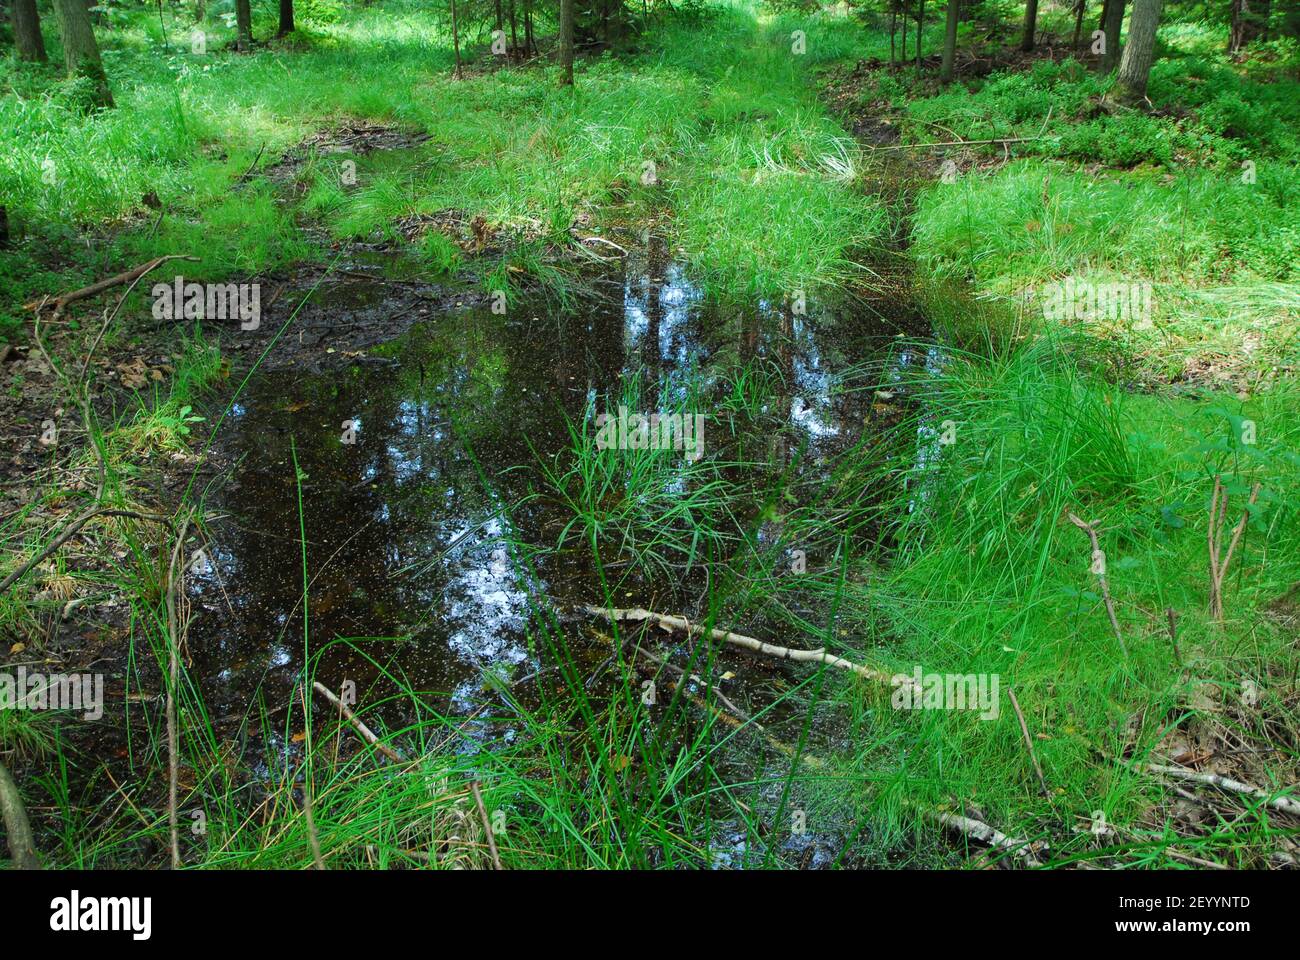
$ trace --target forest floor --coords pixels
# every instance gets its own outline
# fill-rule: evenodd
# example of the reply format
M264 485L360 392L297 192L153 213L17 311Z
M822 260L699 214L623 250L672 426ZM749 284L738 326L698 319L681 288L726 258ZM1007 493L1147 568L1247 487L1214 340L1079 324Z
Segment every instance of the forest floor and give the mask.
M193 521L201 536L180 546L145 519L96 520L0 601L4 669L109 670L109 721L66 725L41 714L0 713L0 755L21 775L48 859L67 865L155 865L166 860L165 682L177 558L238 542L221 519L264 524L284 545L241 556L261 573L196 581L181 703L183 813L202 808L206 830L184 837L187 863L292 866L312 861L303 805L313 802L327 857L339 866L486 860L466 783L480 781L487 811L508 811L507 865L981 865L1029 856L1051 865L1260 867L1294 864L1300 819L1270 803L1300 780L1297 387L1300 84L1278 63L1227 64L1195 28L1170 28L1146 113L1103 108L1106 80L1061 52L1006 56L1001 35L967 50L951 88L888 63L889 36L838 17L759 17L744 6L659 23L631 49L581 63L574 95L545 63L501 64L476 45L458 81L445 37L420 9L387 5L243 55L157 57L156 25L142 19L109 40L112 59L133 78L112 115L87 116L38 69L7 67L5 185L26 238L0 259L4 284L1 434L18 442L0 480L5 574L39 554L69 519L93 504ZM415 535L446 557L466 542L483 551L491 585L530 611L519 663L488 657L468 709L426 705L401 608L429 600L366 577L367 559ZM792 646L824 647L882 670L995 678L1019 698L1000 714L890 709L890 692L831 671L772 665L681 641L655 654L682 670L666 707L640 701L643 632L588 623L570 600L646 607ZM433 529L397 525L355 557L349 515L376 509L340 465L337 423L363 405L401 469L430 455L402 426L412 412L454 425L455 511L393 477L358 474L397 511L437 518ZM544 395L567 377L683 411L705 407L726 444L697 464L597 456L577 387L544 414L505 394L515 386ZM351 672L376 666L367 718L421 775L356 747L344 721L294 719L294 669L330 678L329 647L346 644ZM261 326L151 320L148 289L178 273L198 282L260 283ZM1046 315L1041 304L1065 280L1150 291L1142 314ZM175 253L194 256L44 320L39 343L24 304ZM983 821L1031 844L1014 855L943 833L935 819L953 813ZM621 291L616 328L661 327L651 354L566 329L604 329L609 284ZM269 644L287 667L288 683L228 681ZM1208 612L1212 561L1236 538L1222 616ZM264 634L233 639L220 607L248 607ZM1211 773L1254 785L1257 795L1218 790L1187 777ZM824 427L785 420L792 397L809 399ZM1099 567L1071 512L1090 522L1105 551ZM463 515L500 528L488 538L454 527ZM808 575L787 575L793 550L807 560ZM301 610L301 651L284 640ZM360 606L359 582L385 609ZM245 517L253 501L283 509Z

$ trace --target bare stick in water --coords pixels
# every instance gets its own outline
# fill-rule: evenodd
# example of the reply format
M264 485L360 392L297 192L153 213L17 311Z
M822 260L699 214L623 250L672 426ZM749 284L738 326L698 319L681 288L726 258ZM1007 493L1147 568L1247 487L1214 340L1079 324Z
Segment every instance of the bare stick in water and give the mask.
M778 658L804 662L819 662L851 671L864 678L888 684L895 684L895 678L888 673L827 653L824 648L804 650L770 644L751 637L718 629L708 630L681 617L655 613L641 608L625 609L605 608L588 605L582 608L589 614L603 617L611 621L649 621L693 635L707 635L713 639ZM897 683L912 687L919 694L919 687L911 678L900 675Z

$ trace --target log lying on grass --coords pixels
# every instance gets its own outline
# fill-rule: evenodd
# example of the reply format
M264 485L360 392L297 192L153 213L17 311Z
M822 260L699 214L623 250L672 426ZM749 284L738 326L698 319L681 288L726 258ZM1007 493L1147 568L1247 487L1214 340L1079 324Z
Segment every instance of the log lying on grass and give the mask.
M607 608L587 605L582 608L587 614L603 617L613 622L624 621L649 621L670 629L677 629L692 635L707 635L711 638L773 657L803 662L819 662L851 671L864 678L887 684L909 686L919 695L920 689L912 678L901 674L896 676L845 659L826 652L824 648L809 650L797 649L770 644L751 637L718 629L708 630L681 617L659 614L640 608L625 609Z

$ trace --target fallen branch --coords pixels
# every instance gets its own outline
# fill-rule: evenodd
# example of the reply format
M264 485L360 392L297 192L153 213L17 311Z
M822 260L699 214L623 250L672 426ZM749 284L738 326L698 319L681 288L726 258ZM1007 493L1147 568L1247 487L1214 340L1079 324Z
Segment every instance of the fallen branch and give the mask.
M947 814L930 808L918 807L923 816L957 832L1003 850L1018 858L1028 867L1038 867L1042 865L1034 855L1027 841L1009 837L985 823L966 817ZM682 618L654 614L643 609L622 610L585 606L586 612L613 620L651 620L691 632L702 633L704 629L687 624ZM773 647L750 638L713 629L713 638L735 643L738 636L743 642L738 644L752 650L757 648L750 644ZM746 716L746 721L757 727L768 742L793 758L795 754L794 749L771 736L761 725ZM733 725L739 725L741 721L728 716L710 705L687 693L688 697L697 701L720 719ZM686 672L647 653L644 649L637 647L635 653L656 660L660 665L675 669L684 680ZM842 660L848 669L869 671L865 675L875 679L883 679L884 675ZM799 758L817 767L826 762L816 755L804 754ZM786 648L775 647L791 653L815 654L823 651L790 651ZM813 659L811 656L791 659Z
M1098 580L1106 610L1111 624L1121 650L1127 661L1129 655L1116 614L1105 573L1104 553L1100 547L1098 535L1094 524L1085 522L1071 512L1067 512L1068 519L1077 527L1086 533L1090 541L1094 562L1099 556L1102 560Z
M478 782L473 780L470 784L470 789L477 807L484 830L486 839L493 865L494 870L499 871L504 869L501 862L490 823L481 795Z
M984 145L999 144L1006 145L1012 143L1032 142L1044 139L1044 133L1051 119L1053 107L1050 107L1038 135L1030 137L1015 137L974 140L967 140L957 139L953 141L870 147L874 150L896 150L951 146ZM948 130L950 134L957 136L952 131Z
M6 767L0 762L0 816L5 826L11 856L16 869L37 870L41 869L29 820L16 784Z
M75 519L39 553L10 574L0 584L1 594L37 565L56 551L73 536L90 520L98 516L121 516L171 525L171 518L124 509L95 507L85 512Z
M1155 764L1146 764L1145 769L1150 772L1180 780L1195 782L1216 786L1223 790L1259 799L1278 810L1296 816L1300 816L1300 801L1286 796L1276 796L1256 787L1216 774L1193 771L1180 768Z
M642 608L626 609L605 608L587 605L582 608L588 614L603 617L611 621L652 621L666 628L682 630L689 635L707 635L711 638L773 657L803 662L819 662L851 671L862 677L891 685L905 684L920 692L918 685L910 678L900 675L896 683L894 677L884 672L827 653L824 648L802 650L770 644L747 636L718 629L708 629L691 623L682 617L653 613Z
M869 146L874 151L886 151L935 148L936 147L978 145L1005 144L1037 141L1044 138L1037 136L1033 137L1017 137L974 140L964 140L881 146Z
M1043 865L1033 853L1028 841L1009 837L984 822L963 816L922 808L921 813L926 817L953 831L975 839L1006 852L1018 858L1027 867L1035 868Z
M364 740L389 759L399 763L405 762L405 758L391 747L384 743L380 739L365 723L360 720L338 696L318 681L313 681L313 688L337 708Z
M183 260L197 262L200 258L189 255L165 255L131 269L76 290L62 294L50 301L48 297L24 304L24 310L39 310L45 303L52 302L55 308L53 313L58 316L68 304L94 296L113 287L134 282L166 262L173 260Z
M1024 717L1014 691L1014 686L1010 686L1008 690L1009 699L1015 711L1032 764L1044 796L1051 799L1051 793L1033 747L1033 743Z

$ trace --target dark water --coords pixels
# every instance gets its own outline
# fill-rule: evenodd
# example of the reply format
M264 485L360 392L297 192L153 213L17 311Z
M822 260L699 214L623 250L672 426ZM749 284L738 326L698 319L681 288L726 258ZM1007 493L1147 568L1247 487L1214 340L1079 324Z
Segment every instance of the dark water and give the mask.
M506 543L511 532L537 578L532 588L558 606L601 601L597 581L580 551L532 553L527 547L550 548L572 515L554 498L527 498L546 486L540 465L564 461L570 446L569 424L617 405L627 380L638 377L647 412L691 392L704 399L706 457L722 456L743 440L816 469L856 443L873 401L871 390L845 389L846 375L886 356L902 327L865 306L834 308L810 304L804 316L778 304L728 308L709 303L661 247L653 247L597 281L577 309L538 297L495 315L488 306L421 317L407 335L348 364L324 372L284 369L254 377L215 440L218 459L229 465L229 477L209 493L213 568L194 583L193 666L212 716L243 715L260 693L271 706L285 703L304 662L303 573L294 455L300 469L311 651L348 637L321 657L315 677L336 690L346 677L370 697L392 691L381 671L401 677L440 711L463 716L490 694L484 678L491 672L514 680L534 674L543 664L530 643L530 592L519 574L521 551ZM752 439L726 436L711 412L727 386L717 371L761 359L780 384L767 412L771 429ZM332 285L317 308L352 323L359 306L382 310L382 294L359 280ZM665 602L630 580L617 599L622 607ZM688 610L695 584L683 581L670 601Z

